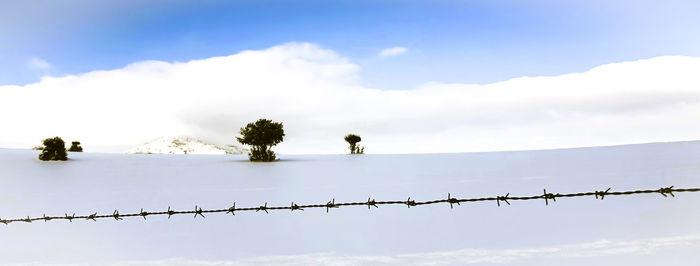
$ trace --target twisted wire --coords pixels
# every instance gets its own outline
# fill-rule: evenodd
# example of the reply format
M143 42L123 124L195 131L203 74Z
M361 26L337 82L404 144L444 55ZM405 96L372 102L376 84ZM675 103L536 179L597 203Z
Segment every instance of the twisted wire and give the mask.
M378 201L369 197L367 201L336 203L334 198L324 204L312 204L300 205L293 202L287 206L268 206L267 202L260 206L254 207L236 207L235 201L231 207L220 209L203 209L196 204L194 210L172 210L169 205L167 211L144 211L143 207L139 212L122 214L117 209L111 214L102 214L94 213L86 215L69 215L65 212L63 216L44 216L31 218L29 215L25 218L4 219L0 218L0 223L8 224L16 222L23 222L30 223L36 221L67 220L71 222L76 219L97 221L97 219L114 219L118 221L128 217L141 217L145 220L151 216L167 215L169 220L172 215L191 215L195 218L200 217L205 218L204 214L215 213L229 213L235 216L236 212L255 211L268 213L273 210L289 210L293 211L316 208L324 208L328 212L332 209L347 206L365 206L369 209L373 207L377 208L381 205L405 205L409 208L416 206L447 203L453 208L461 203L470 202L495 201L499 207L502 201L510 206L510 201L543 200L547 206L558 198L568 198L593 196L597 199L603 200L607 196L622 196L638 194L659 194L665 197L675 197L674 192L700 192L700 188L675 188L672 186L655 189L620 191L613 191L609 188L601 191L570 193L551 193L544 189L542 194L529 196L510 196L510 192L502 196L474 198L454 198L451 193L447 193L447 198L427 201L419 201L413 200L409 197L404 201L399 200L393 201Z

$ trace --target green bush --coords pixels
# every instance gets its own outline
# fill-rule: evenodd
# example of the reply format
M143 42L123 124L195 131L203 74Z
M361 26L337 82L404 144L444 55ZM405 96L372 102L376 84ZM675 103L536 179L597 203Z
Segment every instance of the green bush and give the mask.
M249 153L249 157L250 161L261 161L265 162L274 161L276 158L274 151L270 150L271 147L276 145L283 141L283 137L285 136L282 123L274 122L267 119L260 119L255 122L247 124L246 127L240 129L241 137L236 138L241 144L250 145L251 149Z
M65 146L65 142L59 137L55 137L53 138L48 138L42 141L44 146L42 151L40 155L39 154L39 159L43 161L56 160L67 160L67 154Z
M353 134L349 134L344 137L346 142L348 142L350 146L349 145L350 153L353 154L363 154L364 152L364 148L356 144L361 141L361 137L358 135Z
M73 141L70 148L69 147L68 151L73 152L83 152L83 148L81 146L79 141Z

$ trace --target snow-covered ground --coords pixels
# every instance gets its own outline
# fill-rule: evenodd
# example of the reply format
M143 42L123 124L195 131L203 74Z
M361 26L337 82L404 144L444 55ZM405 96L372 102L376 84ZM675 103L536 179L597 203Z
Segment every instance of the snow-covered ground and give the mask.
M15 223L0 227L0 264L184 265L313 264L344 265L454 265L471 264L551 265L696 265L700 258L700 193L678 193L675 198L658 195L608 196L603 202L594 198L561 198L546 207L543 201L513 201L510 206L497 207L493 202L465 203L450 210L448 204L411 207L387 206L369 210L363 206L298 211L243 212L235 214L208 214L205 219L188 216L129 218L119 221L106 219L95 222L86 220ZM543 188L555 193L602 190L608 187L618 190L657 188L670 185L681 187L700 187L700 142L669 143L541 151L407 155L280 155L281 161L273 163L249 163L244 155L164 155L69 153L70 162L42 162L35 159L40 151L0 149L0 218L52 215L123 212L158 211L168 208L191 210L196 205L206 208L226 208L235 201L237 207L299 203L324 203L334 198L338 201L364 201L370 196L378 200L441 199L449 193L460 198L502 195L539 195Z
M177 137L163 137L153 140L127 151L127 153L150 154L230 154L241 154L248 152L244 149L234 145L228 145L225 147L203 142L198 139L186 136L179 136Z

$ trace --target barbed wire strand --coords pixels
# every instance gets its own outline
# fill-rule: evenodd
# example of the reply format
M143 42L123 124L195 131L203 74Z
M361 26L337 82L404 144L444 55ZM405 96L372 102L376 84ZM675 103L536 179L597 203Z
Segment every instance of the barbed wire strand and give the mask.
M665 197L675 197L674 192L700 192L700 188L675 188L671 186L657 189L622 191L611 191L610 187L603 191L571 193L548 193L545 188L542 194L530 196L510 196L510 192L502 196L475 198L464 198L460 199L452 197L451 193L447 193L447 198L427 201L415 201L409 197L404 201L377 201L371 197L362 202L356 202L336 203L334 199L324 204L317 204L299 205L293 202L288 206L268 206L266 201L263 205L256 207L236 207L235 201L231 207L223 209L203 209L195 204L194 210L183 210L177 211L168 206L167 211L148 212L142 209L137 213L120 214L117 209L111 214L98 214L97 212L87 215L76 216L74 212L71 216L66 213L62 216L48 216L44 214L40 217L32 218L28 216L26 218L4 219L0 218L0 223L8 224L16 222L25 222L30 223L36 221L67 220L71 222L75 219L95 220L109 218L119 221L127 217L142 217L145 221L149 216L164 215L170 216L187 214L205 218L204 214L215 213L229 213L235 216L235 212L252 211L269 213L268 210L283 210L300 211L311 208L325 208L327 213L331 209L346 206L365 206L369 209L373 207L377 208L381 205L405 205L409 208L413 206L427 205L443 203L449 203L451 209L455 204L459 205L464 202L495 201L500 208L502 202L510 205L510 201L540 200L544 199L546 206L558 198L564 198L594 196L602 201L606 196L617 196L639 194L660 194Z

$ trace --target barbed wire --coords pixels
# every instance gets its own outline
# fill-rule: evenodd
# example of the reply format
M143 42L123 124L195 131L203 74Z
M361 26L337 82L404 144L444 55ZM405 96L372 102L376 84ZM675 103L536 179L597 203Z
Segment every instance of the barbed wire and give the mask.
M235 216L236 212L253 211L258 212L263 211L267 214L269 210L282 210L301 211L305 209L316 208L325 208L328 213L330 209L346 206L367 206L368 210L372 207L378 208L379 205L405 205L409 208L413 206L427 205L443 203L449 203L450 208L454 208L454 204L460 205L460 203L467 202L495 201L500 208L502 202L510 205L509 201L526 200L535 200L544 199L546 205L549 205L550 201L555 202L557 198L564 198L593 196L597 199L603 200L607 196L614 195L653 194L658 193L665 197L671 196L675 198L674 192L700 192L700 188L675 188L673 186L656 189L624 191L610 191L611 188L601 191L570 193L551 193L544 189L542 194L530 196L510 196L510 192L502 196L475 198L464 198L460 199L452 197L451 193L447 193L447 198L427 201L417 201L413 200L409 197L404 201L377 201L369 197L367 201L355 202L336 203L334 198L324 204L319 204L299 205L293 202L287 206L268 206L266 201L263 205L256 207L236 207L235 201L231 207L223 209L203 209L196 204L194 210L180 211L173 210L169 205L167 211L152 212L141 210L137 213L120 214L117 209L111 214L98 214L97 212L87 215L76 216L74 212L70 217L66 212L63 216L48 216L44 215L32 218L27 215L27 218L5 219L0 218L0 223L9 224L15 222L25 222L30 223L36 221L67 220L71 222L76 219L94 220L109 218L117 220L122 220L127 217L142 217L145 221L148 216L163 215L167 215L169 220L172 215L179 215L188 214L205 218L204 214L213 213L229 213Z

